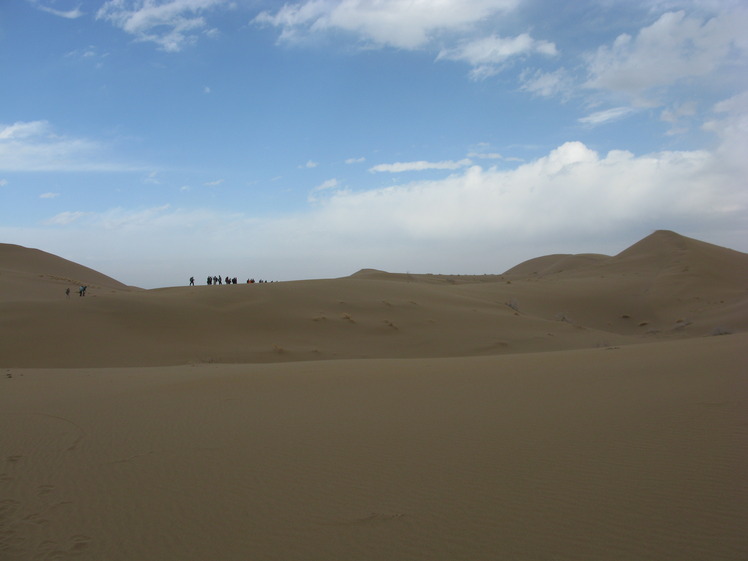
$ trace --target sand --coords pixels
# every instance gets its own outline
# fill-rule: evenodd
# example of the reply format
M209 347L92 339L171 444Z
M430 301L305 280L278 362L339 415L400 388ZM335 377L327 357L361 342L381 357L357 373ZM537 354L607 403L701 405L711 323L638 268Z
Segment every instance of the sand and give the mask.
M525 262L499 276L413 275L364 270L348 278L268 284L140 290L36 249L0 246L0 559L225 560L495 560L748 559L748 368L748 255L667 232L657 232L617 255L553 255ZM85 298L63 292L81 283L90 285Z

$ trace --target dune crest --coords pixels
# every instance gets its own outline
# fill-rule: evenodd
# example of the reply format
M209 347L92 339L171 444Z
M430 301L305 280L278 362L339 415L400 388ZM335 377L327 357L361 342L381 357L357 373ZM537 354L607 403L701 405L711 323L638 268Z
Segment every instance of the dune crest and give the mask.
M12 244L0 244L0 301L58 299L66 288L74 288L80 285L88 285L92 290L123 291L137 290L95 270L43 251Z

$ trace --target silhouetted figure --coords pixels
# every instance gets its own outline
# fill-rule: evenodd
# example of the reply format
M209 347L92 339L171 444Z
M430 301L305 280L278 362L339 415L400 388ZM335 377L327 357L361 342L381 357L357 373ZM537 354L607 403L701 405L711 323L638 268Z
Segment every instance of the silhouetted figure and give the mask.
M189 284L190 286L194 286L195 282L194 284L194 276L191 276L189 280Z
M85 291L86 293L87 286L83 285L82 284L79 288L79 297L81 297L85 296Z

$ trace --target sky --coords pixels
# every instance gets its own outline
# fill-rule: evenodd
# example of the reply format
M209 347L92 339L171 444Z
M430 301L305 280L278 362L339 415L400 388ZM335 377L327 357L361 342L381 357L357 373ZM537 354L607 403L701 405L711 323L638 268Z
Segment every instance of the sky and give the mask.
M660 228L748 252L748 4L740 0L574 0L305 0L284 2L260 0L18 0L0 3L0 242L42 249L145 289L177 285L215 275L282 281L346 276L364 268L413 273L498 274L529 258L556 253L617 253Z

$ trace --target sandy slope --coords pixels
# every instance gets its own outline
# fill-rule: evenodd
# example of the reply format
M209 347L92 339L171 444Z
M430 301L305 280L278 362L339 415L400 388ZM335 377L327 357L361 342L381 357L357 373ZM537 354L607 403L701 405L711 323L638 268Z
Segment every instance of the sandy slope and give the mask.
M348 278L271 284L138 290L56 256L0 244L0 559L225 560L536 559L545 560L748 559L748 416L747 344L748 340L748 255L667 232L657 232L617 255L553 255L530 260L498 276L407 275L364 270ZM89 296L65 298L64 288L88 283Z
M745 559L748 548L748 490L745 476L748 435L744 349L748 338L743 334L613 348L456 359L369 359L257 365L212 365L126 369L8 370L0 381L0 521L0 550L3 559L222 560L260 559L437 560L551 559L662 560Z

